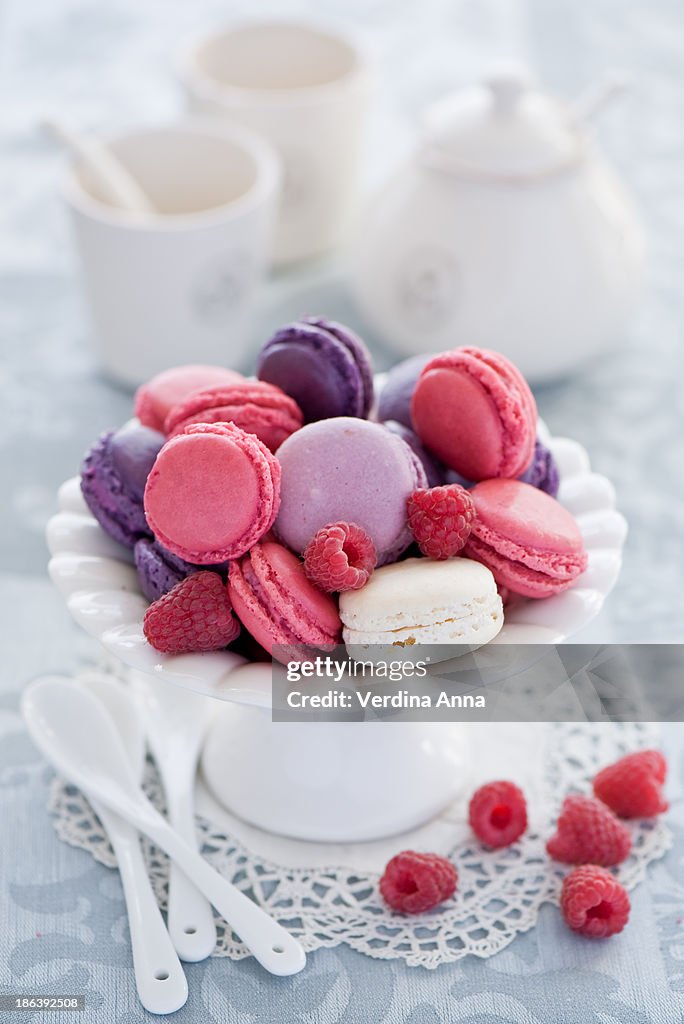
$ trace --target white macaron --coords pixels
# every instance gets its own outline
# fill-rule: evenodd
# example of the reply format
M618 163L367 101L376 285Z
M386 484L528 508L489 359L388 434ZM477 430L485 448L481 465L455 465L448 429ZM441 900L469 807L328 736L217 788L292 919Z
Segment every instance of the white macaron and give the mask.
M345 644L362 647L375 645L404 647L416 644L452 644L482 646L494 638L504 625L503 607L492 572L480 563L460 557L436 562L427 558L411 558L377 569L362 589L340 594L340 610Z

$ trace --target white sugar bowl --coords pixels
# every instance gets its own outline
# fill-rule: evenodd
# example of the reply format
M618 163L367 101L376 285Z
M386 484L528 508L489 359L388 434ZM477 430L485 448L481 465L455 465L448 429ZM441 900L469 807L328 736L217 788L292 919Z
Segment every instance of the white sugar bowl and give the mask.
M596 93L592 102L569 105L537 89L525 72L508 68L493 74L483 85L449 96L426 111L420 143L407 164L397 169L369 203L350 263L350 283L362 313L392 349L406 356L470 343L506 353L534 381L560 377L597 353L613 348L622 339L640 291L644 259L643 236L639 218L626 189L593 143L588 120L612 90Z

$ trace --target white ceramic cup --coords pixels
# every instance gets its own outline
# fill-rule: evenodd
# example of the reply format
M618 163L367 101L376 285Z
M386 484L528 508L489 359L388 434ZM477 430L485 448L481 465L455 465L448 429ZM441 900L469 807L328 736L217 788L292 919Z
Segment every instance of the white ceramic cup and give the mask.
M227 117L262 133L278 151L283 165L283 189L273 255L275 264L284 264L323 252L341 241L356 195L370 76L357 47L341 36L302 23L267 21L226 28L200 40L182 61L181 74L192 112Z
M135 130L105 140L142 186L158 213L148 217L125 212L105 203L83 165L73 164L66 178L64 193L74 226L86 296L94 324L100 362L111 377L133 387L161 370L180 363L191 362L240 366L249 343L249 322L258 289L267 268L277 207L280 173L278 159L268 143L246 129L208 121L192 120L166 126Z

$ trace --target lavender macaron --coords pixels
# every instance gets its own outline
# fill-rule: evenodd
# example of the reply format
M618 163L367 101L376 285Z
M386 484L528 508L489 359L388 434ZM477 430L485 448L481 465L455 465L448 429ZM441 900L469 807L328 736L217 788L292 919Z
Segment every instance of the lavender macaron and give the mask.
M378 400L377 419L382 421L392 420L412 429L412 423L410 411L411 400L419 376L424 367L433 357L432 355L419 355L408 358L397 364L388 372Z
M258 359L257 378L275 385L295 400L302 411L306 423L339 416L368 417L373 401L373 373L370 355L363 341L350 329L336 322L316 317L305 317L281 328L263 347Z
M412 450L421 463L425 472L428 488L436 487L445 483L447 470L422 444L420 440L413 430L399 422L392 420L386 420L382 425L393 434L401 438Z
M422 464L407 443L381 425L357 418L336 417L309 424L293 434L278 448L277 457L281 467L281 505L274 527L277 537L292 550L301 553L318 530L331 523L343 521L357 524L369 534L375 546L379 565L394 560L410 545L412 539L407 520L407 499L415 489L426 487L427 481Z
M545 492L554 498L558 495L560 480L557 464L551 451L537 438L535 442L534 454L530 465L518 479Z
M161 434L134 421L117 430L103 433L85 455L81 469L81 489L88 508L106 533L125 546L132 548L140 538L152 536L147 524L143 506L143 496L147 477L165 440Z

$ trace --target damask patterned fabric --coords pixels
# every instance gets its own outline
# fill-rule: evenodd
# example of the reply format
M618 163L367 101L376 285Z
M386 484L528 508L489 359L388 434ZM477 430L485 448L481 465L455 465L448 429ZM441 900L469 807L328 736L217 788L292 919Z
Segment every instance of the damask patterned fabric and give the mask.
M0 992L86 992L88 1005L82 1024L137 1024L150 1018L137 1005L119 876L58 841L44 811L50 774L27 738L17 712L20 687L39 672L72 670L94 654L45 578L44 528L59 483L74 472L83 450L98 432L127 418L131 399L97 376L62 210L55 195L62 160L35 125L54 110L82 127L98 129L173 116L180 101L172 70L174 57L199 28L241 13L313 14L359 28L378 66L381 96L372 126L369 178L377 181L408 143L413 121L425 102L478 75L488 60L514 55L529 60L549 86L571 96L609 68L623 68L633 77L631 97L599 124L600 138L641 202L650 237L650 287L642 313L625 340L621 356L602 359L575 379L538 392L540 410L554 433L575 436L590 450L593 464L616 483L619 506L631 523L624 570L596 636L605 641L675 642L683 640L681 445L675 431L682 418L683 218L684 138L684 14L675 0L593 0L421 0L270 0L196 0L192 3L68 0L5 0L0 9L0 473L5 485L0 510L0 629L4 656L0 679ZM466 960L431 971L371 960L342 947L313 954L306 972L293 979L270 979L250 961L213 960L187 967L190 1001L172 1020L178 1024L278 1024L282 1022L434 1024L463 1020L473 1024L666 1024L684 1019L684 755L681 726L672 726L665 736L672 767L672 850L633 896L633 927L604 945L570 936L554 908L545 907L537 927L490 961ZM281 275L269 285L254 333L255 345L279 322L307 310L321 310L366 332L346 300L335 259L306 271ZM27 1024L36 1017L14 1012L7 1024ZM390 359L376 344L379 368Z

